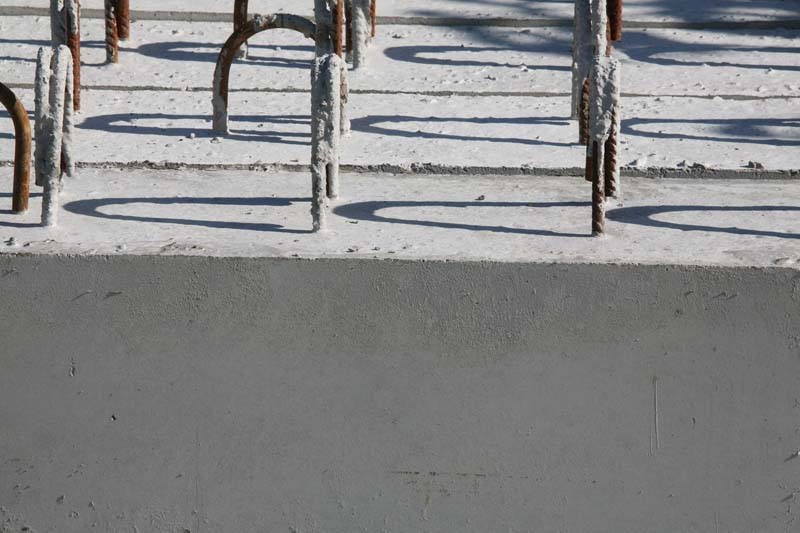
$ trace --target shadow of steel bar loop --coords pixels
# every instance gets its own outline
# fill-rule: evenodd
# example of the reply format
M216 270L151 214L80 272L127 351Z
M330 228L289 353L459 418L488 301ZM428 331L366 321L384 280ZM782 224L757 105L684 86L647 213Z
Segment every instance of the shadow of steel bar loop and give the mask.
M0 82L0 101L8 112L13 122L14 130L15 147L12 202L12 213L23 213L27 211L28 207L30 180L31 145L32 141L30 123L27 113L22 103L13 92L5 85Z

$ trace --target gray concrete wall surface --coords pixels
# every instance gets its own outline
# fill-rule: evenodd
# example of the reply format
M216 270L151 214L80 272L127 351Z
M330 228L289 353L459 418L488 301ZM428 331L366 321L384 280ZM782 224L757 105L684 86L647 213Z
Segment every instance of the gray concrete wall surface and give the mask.
M0 531L71 532L602 532L784 532L800 528L795 497L800 492L800 273L797 269L357 260L232 259L197 257L2 255L0 261Z

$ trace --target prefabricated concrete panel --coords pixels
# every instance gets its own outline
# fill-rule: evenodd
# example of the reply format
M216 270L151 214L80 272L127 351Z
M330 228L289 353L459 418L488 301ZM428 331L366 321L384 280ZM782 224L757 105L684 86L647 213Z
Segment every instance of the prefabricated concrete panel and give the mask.
M0 370L0 531L236 532L669 531L782 531L795 528L800 446L800 274L796 269L356 260L309 260L136 256L1 256L0 261Z

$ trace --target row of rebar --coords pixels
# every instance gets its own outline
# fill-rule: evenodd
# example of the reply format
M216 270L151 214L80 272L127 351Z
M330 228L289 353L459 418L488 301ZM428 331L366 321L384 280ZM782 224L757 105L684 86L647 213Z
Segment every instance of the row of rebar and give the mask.
M284 14L248 17L248 0L234 0L234 31L221 49L215 70L213 91L214 129L221 133L228 133L228 102L230 69L234 59L254 35L267 30L281 28L295 30L314 40L316 57L312 70L312 213L315 230L324 229L327 201L338 196L339 147L341 136L350 130L345 107L348 91L343 57L347 52L356 67L363 64L358 45L375 36L376 0L315 0L315 20ZM620 63L612 57L613 42L622 38L622 0L575 0L575 32L573 54L573 78L572 117L579 121L579 141L587 147L585 176L592 184L592 233L599 236L605 232L605 206L607 199L620 197L619 139L620 131ZM73 127L72 111L80 107L80 0L51 0L51 26L54 49L40 51L37 67L36 102L36 183L45 187L43 223L54 224L53 191L60 191L62 175L72 175L73 167L69 141ZM12 211L21 212L27 209L30 167L30 126L23 105L7 87L0 85L0 98L14 121L16 144ZM106 51L109 62L118 62L118 40L129 36L129 0L106 0Z

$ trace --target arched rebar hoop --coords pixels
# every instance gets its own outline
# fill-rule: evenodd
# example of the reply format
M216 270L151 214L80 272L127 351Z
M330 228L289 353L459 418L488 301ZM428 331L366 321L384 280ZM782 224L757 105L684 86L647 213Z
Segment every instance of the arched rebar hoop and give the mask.
M330 39L334 46L335 53L343 58L343 28L345 24L344 9L344 0L327 0L327 4L333 16L333 26ZM249 0L234 0L233 24L234 32L236 32L247 24L249 15ZM241 44L236 56L240 58L247 58L247 42ZM373 20L373 37L374 31L375 20Z
M288 14L274 14L265 16L257 15L233 33L223 46L218 57L213 80L213 129L220 133L228 133L228 103L230 70L237 51L248 39L261 32L274 29L288 29L302 33L305 37L316 40L317 27L314 22L304 17Z
M31 145L31 133L30 122L26 111L22 103L8 87L0 82L0 101L7 110L13 122L15 133L15 147L13 193L12 198L12 212L17 213L24 213L28 208L30 177Z

